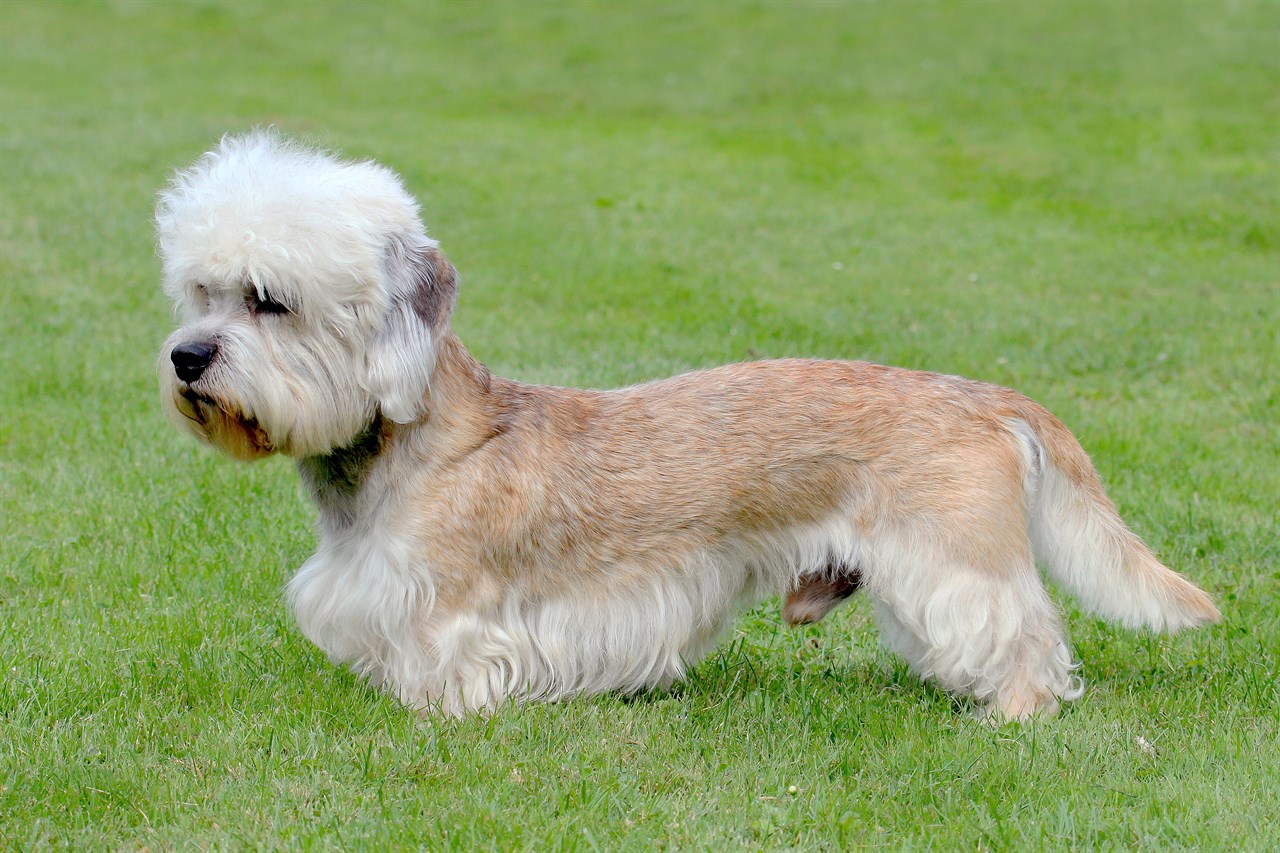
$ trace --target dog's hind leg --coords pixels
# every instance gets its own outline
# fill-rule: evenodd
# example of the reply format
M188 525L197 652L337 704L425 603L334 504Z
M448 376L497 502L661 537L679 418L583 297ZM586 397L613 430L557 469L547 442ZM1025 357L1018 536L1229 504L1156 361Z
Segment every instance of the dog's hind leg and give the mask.
M1055 714L1062 702L1078 698L1084 690L1081 680L1073 675L1074 666L1057 610L1043 586L1029 552L1016 565L997 572L949 562L933 562L919 568L905 568L895 583L876 587L874 594L877 619L885 644L903 656L920 677L932 679L954 694L973 697L980 702L979 716L1001 721Z

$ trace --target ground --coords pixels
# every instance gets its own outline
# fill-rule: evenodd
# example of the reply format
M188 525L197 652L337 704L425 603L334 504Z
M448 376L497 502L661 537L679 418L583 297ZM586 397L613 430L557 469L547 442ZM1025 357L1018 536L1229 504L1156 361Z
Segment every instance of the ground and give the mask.
M1280 847L1280 559L1277 331L1280 327L1280 7L1273 2L509 4L7 3L0 5L0 767L0 847L407 847L463 849ZM243 467L199 446L164 423L155 391L155 353L172 320L159 288L149 218L158 186L220 135L262 123L392 165L421 199L428 227L463 274L455 328L495 372L524 380L607 387L732 360L793 355L867 359L1009 384L1044 402L1078 433L1131 527L1222 603L1222 625L1170 639L1100 624L1060 595L1090 692L1055 721L999 729L980 724L879 646L863 600L806 629L784 630L775 602L744 616L727 645L671 693L506 709L488 719L425 723L326 662L289 622L280 586L310 552L312 514L285 459Z

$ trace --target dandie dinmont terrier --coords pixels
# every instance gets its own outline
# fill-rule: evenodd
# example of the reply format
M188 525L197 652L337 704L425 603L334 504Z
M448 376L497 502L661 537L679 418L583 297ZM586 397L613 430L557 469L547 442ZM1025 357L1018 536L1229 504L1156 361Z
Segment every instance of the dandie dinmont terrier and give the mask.
M871 598L882 637L919 675L980 703L980 711L1000 720L1051 712L1083 692L1059 613L1041 582L1035 559L1091 610L1129 626L1174 631L1220 618L1209 596L1160 562L1119 518L1085 452L1065 426L1041 406L1011 390L960 378L862 363L794 359L730 365L609 392L533 386L498 378L472 357L450 328L458 275L420 223L418 206L393 172L372 162L351 162L283 140L270 131L224 139L162 191L156 217L165 291L179 307L183 324L163 345L159 372L165 406L179 425L238 459L291 455L319 511L319 548L288 583L287 597L303 632L329 655L415 707L451 714L494 708L508 700L543 700L669 685L709 650L742 607L780 593L787 623L816 622L858 589Z

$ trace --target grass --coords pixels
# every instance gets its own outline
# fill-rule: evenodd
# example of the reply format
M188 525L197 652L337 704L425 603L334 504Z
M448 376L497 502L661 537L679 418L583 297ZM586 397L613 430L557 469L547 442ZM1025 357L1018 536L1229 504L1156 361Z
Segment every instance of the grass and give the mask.
M457 849L842 848L1275 848L1280 845L1280 561L1277 331L1280 327L1280 7L1273 3L456 4L6 3L0 9L0 848L390 847ZM171 318L159 290L148 219L158 185L222 133L264 123L388 163L403 174L464 280L455 328L496 372L531 381L610 386L730 360L789 355L863 358L1011 384L1045 403L1078 432L1134 529L1223 603L1223 625L1172 639L1126 632L1067 609L1090 692L1056 721L999 730L979 725L880 647L863 600L809 629L782 630L775 602L744 616L730 642L671 693L506 709L489 719L423 723L327 662L290 625L279 588L312 549L311 515L286 460L239 467L174 432L160 415L152 365Z

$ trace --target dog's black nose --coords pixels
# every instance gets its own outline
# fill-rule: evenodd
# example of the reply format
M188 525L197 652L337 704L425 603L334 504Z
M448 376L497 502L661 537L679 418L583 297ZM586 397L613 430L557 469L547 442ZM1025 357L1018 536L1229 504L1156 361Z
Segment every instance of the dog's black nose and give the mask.
M217 344L211 341L202 342L198 341L177 345L171 352L171 357L177 377L184 382L189 383L195 382L202 375L217 353Z

